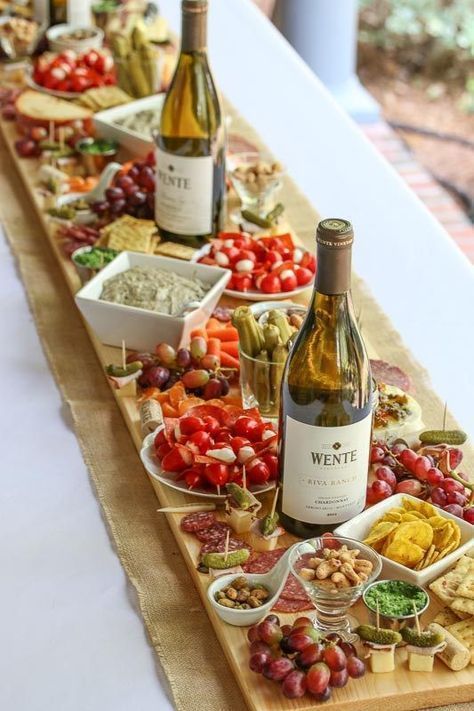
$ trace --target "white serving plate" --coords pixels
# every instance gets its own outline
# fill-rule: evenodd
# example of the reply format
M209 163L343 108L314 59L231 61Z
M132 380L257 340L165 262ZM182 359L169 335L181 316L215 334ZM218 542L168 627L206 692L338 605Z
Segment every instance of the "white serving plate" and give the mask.
M229 289L225 289L225 294L234 298L249 301L253 301L257 302L262 301L267 301L270 299L279 301L289 299L303 292L308 289L313 287L314 278L309 284L299 287L292 291L286 292L282 292L279 294L270 294L259 291L252 291L242 292ZM200 259L208 254L211 248L211 244L206 244L203 247L196 251L192 258L191 262L196 262Z
M226 493L219 495L213 493L206 489L196 489L190 490L184 482L176 479L176 474L163 472L154 455L154 440L159 431L163 429L163 425L160 425L154 432L147 435L143 441L140 456L142 462L146 470L151 477L168 487L186 494L193 496L208 498L220 501L224 501L227 495ZM249 490L252 494L257 495L262 494L276 487L274 482L267 484L250 487Z
M229 270L190 263L185 261L171 258L128 251L123 251L89 281L74 297L83 316L102 343L120 347L124 339L127 348L142 351L153 352L157 343L166 342L176 348L188 343L191 330L202 326L211 315L231 275ZM193 310L181 317L162 314L131 306L111 303L99 299L105 280L134 266L159 268L174 272L190 279L197 278L212 285L204 297L199 308Z
M117 121L144 110L155 109L158 115L160 114L163 106L165 95L164 93L153 95L96 113L93 118L98 134L102 137L116 140L135 157L142 157L155 147L152 139L115 123Z
M58 91L50 89L36 83L33 78L32 73L32 67L25 68L25 80L27 85L31 88L37 91L48 94L55 97L65 99L76 99L81 93L71 92Z
M64 23L50 27L47 31L46 34L51 51L60 53L66 50L72 50L78 53L86 52L91 49L99 49L103 46L104 32L98 27L94 26L86 27L82 25L76 25ZM93 30L95 35L86 39L79 40L67 39L62 39L62 35L82 29Z
M383 565L382 572L384 578L403 580L424 587L431 581L438 577L462 555L467 553L474 545L474 526L455 516L439 509L439 514L447 519L455 521L459 525L461 533L461 541L459 547L444 558L422 570L418 571L412 570L381 555ZM420 501L414 497L406 494L396 494L370 507L349 521L337 527L334 532L340 535L347 536L362 541L366 538L372 525L390 509L401 505L403 498Z

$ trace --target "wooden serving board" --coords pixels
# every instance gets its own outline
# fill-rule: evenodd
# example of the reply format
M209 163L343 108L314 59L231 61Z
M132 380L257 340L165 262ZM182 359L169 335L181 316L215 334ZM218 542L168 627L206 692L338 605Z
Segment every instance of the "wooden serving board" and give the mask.
M334 690L330 700L323 707L335 711L379 711L389 706L394 711L424 708L472 700L474 696L474 672L471 666L459 672L453 672L437 659L433 673L414 673L407 670L406 653L403 649L397 651L397 667L395 673L381 674L367 673L362 679L350 680L346 688ZM196 571L197 557L200 545L195 537L182 532L179 526L181 514L166 514L177 543L231 668L240 686L249 709L256 711L287 711L291 709L312 709L317 705L308 694L300 700L288 700L281 693L277 685L250 671L248 667L248 648L246 629L229 626L220 620L207 600L208 578ZM13 145L17 135L12 123L0 122L1 131L46 236L55 254L72 295L80 288L80 282L72 263L62 254L54 237L52 226L42 209L34 181L38 166L35 160L18 158ZM121 396L118 391L112 390L138 452L142 444L138 411L135 398ZM150 477L157 498L161 506L178 506L197 501L196 498L164 486ZM100 344L84 321L101 365L121 361L120 350ZM435 616L441 606L433 599L423 621L427 623ZM362 621L366 621L365 606L360 602L350 611ZM287 534L282 540L282 545L290 545L295 539ZM289 623L296 615L280 615L283 623ZM268 494L263 498L267 506L272 494ZM370 356L376 355L368 343ZM296 299L304 302L304 295Z

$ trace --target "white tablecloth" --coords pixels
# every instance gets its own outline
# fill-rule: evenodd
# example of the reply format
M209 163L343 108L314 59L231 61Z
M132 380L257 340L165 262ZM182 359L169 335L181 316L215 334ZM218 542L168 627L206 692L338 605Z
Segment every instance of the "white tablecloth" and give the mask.
M171 708L165 694L166 684L156 665L118 560L112 549L77 444L46 363L12 259L2 237L0 241L0 322L2 326L1 368L3 405L0 417L2 440L0 542L0 608L2 641L0 655L0 707L6 711L128 711ZM248 0L214 0L210 24L210 55L217 78L224 92L261 134L324 216L345 216L353 220L357 234L355 265L420 361L430 370L435 386L465 427L474 432L471 367L474 344L471 309L474 302L474 280L471 267L433 218L339 108L301 60ZM179 0L160 0L160 7L178 30Z

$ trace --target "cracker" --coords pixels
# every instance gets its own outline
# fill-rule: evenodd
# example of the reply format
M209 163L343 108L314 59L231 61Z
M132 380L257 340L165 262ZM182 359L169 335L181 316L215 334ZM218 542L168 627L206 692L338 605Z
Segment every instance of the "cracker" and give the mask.
M474 600L469 598L461 597L456 597L450 605L450 606L453 611L458 611L470 615L474 615ZM474 634L474 627L473 629L473 636Z
M474 664L474 617L470 616L467 620L460 621L448 626L446 629L452 634L464 645L469 649L471 656L471 664Z
M106 237L108 247L121 251L127 250L140 252L151 253L152 245L152 236L156 230L156 224L151 220L145 220L134 218L128 215L125 215L101 229L101 238Z
M465 555L461 556L457 562L455 568L456 571L462 572L466 572L471 571L474 573L474 558L470 556L470 551Z
M195 249L189 246L171 242L163 242L158 245L155 251L158 254L188 261L192 259L196 251Z
M459 586L455 593L461 597L468 598L474 601L474 574L468 572L466 577L463 581Z
M446 605L450 605L454 598L458 585L463 581L463 575L455 571L451 571L432 582L429 586L430 590Z
M449 607L444 607L435 617L433 621L437 623L443 627L447 627L447 626L455 623L459 620L456 615Z

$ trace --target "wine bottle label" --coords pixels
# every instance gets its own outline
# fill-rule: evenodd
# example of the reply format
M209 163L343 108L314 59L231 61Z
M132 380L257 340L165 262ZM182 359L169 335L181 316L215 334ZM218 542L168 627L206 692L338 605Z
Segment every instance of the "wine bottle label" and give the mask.
M212 232L213 161L212 156L184 157L175 155L157 148L156 153L156 180L155 217L159 227L176 234L185 235L204 235Z
M302 423L288 416L286 420L282 509L285 514L301 522L312 524L332 524L345 522L362 511L365 502L368 472L372 417L370 412L365 418L353 424L339 427L321 427Z

